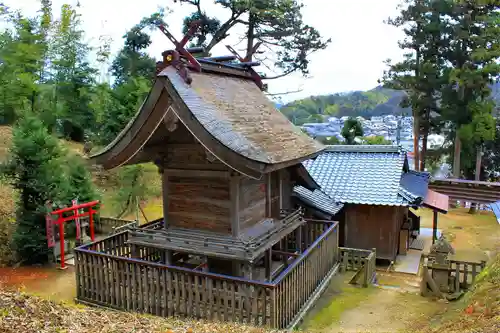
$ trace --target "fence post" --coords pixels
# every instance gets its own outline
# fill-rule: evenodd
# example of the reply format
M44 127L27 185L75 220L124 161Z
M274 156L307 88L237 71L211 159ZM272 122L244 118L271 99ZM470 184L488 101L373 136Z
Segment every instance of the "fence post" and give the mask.
M368 280L369 270L369 266L371 259L370 261L369 255L367 258L363 258L362 260L362 264L364 269L364 273L363 286L364 288L368 287Z

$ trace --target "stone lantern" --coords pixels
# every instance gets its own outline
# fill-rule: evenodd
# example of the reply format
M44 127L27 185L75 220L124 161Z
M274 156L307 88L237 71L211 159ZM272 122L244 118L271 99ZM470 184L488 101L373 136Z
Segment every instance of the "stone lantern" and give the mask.
M438 287L440 291L448 293L450 292L449 287L449 280L451 264L449 260L449 255L455 253L454 249L448 241L447 241L442 234L441 236L432 246L428 257L432 264L432 276Z

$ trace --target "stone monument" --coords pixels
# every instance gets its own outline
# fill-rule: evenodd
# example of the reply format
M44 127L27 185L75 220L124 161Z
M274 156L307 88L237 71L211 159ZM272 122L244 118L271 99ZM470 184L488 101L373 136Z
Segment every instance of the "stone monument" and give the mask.
M432 245L428 258L432 265L432 277L437 285L440 291L447 293L451 292L449 286L449 282L451 263L449 260L449 255L455 253L453 248L443 235Z

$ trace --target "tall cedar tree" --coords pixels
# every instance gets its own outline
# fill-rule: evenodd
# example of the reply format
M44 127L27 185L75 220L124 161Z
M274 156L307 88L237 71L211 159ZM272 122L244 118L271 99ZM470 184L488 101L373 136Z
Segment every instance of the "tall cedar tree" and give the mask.
M46 202L64 202L68 190L63 164L64 154L56 138L50 135L42 122L31 114L25 114L14 127L12 143L9 160L2 166L3 173L20 195L17 201L16 215L17 227L13 239L17 253L23 260L29 263L46 262L48 253L45 226Z
M53 50L52 69L55 88L53 105L60 123L59 132L74 141L82 142L92 129L95 122L94 114L89 106L91 100L90 93L95 81L96 70L90 65L87 58L91 48L83 40L83 32L81 28L80 15L70 5L64 4L61 9L61 17L55 26L55 33L52 46Z
M401 10L400 16L388 20L388 23L397 27L402 27L406 37L399 45L404 50L409 51L402 62L394 64L388 61L389 68L384 74L384 83L386 87L405 91L407 97L403 99L402 107L411 106L414 119L414 161L416 170L424 170L427 151L427 138L432 127L440 125L435 119L440 112L438 101L442 87L447 81L445 67L445 62L442 55L444 44L442 35L445 31L446 24L441 17L440 13L447 9L447 1L421 0L405 0ZM419 149L421 136L422 138L422 150Z
M453 168L454 177L464 176L471 179L475 175L479 176L480 164L476 173L474 162L476 158L480 163L482 148L485 143L494 139L495 131L495 122L492 116L493 106L490 99L491 95L490 85L499 77L500 67L498 60L500 56L500 4L496 1L462 1L454 3L449 12L445 13L450 19L450 40L445 51L445 58L451 65L449 83L443 93L443 117L454 125L450 134L454 135Z
M276 79L297 71L304 75L308 74L309 57L312 53L326 48L331 41L323 39L318 31L303 21L302 14L303 5L296 0L215 0L216 4L225 9L228 14L224 21L212 16L203 9L202 0L177 0L182 4L192 5L195 9L193 13L184 19L184 32L186 32L192 22L196 20L202 20L202 25L195 37L194 46L204 46L207 53L228 37L230 33L240 29L244 31L245 51L244 56L250 61L254 60L262 62L272 74L265 76L266 79ZM258 48L263 54L255 51L258 43L262 45ZM277 73L274 68L279 69Z

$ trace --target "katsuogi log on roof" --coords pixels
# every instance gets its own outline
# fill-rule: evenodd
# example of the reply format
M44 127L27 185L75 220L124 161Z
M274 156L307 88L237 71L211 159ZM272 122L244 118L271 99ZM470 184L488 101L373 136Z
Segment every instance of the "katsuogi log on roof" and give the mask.
M249 67L224 64L215 65L210 61L199 63L199 71L179 61L175 63L175 57L170 57L173 63L163 63L166 67L161 70L148 97L136 115L114 141L101 152L91 157L94 163L103 165L107 170L118 166L146 161L141 155L147 149L150 138L159 136L158 132L174 134L176 126L183 126L205 149L231 168L254 178L258 178L261 174L293 165L314 156L322 150L323 146L303 133L286 118L263 93L252 76L253 70ZM170 126L159 126L163 122L169 122Z

